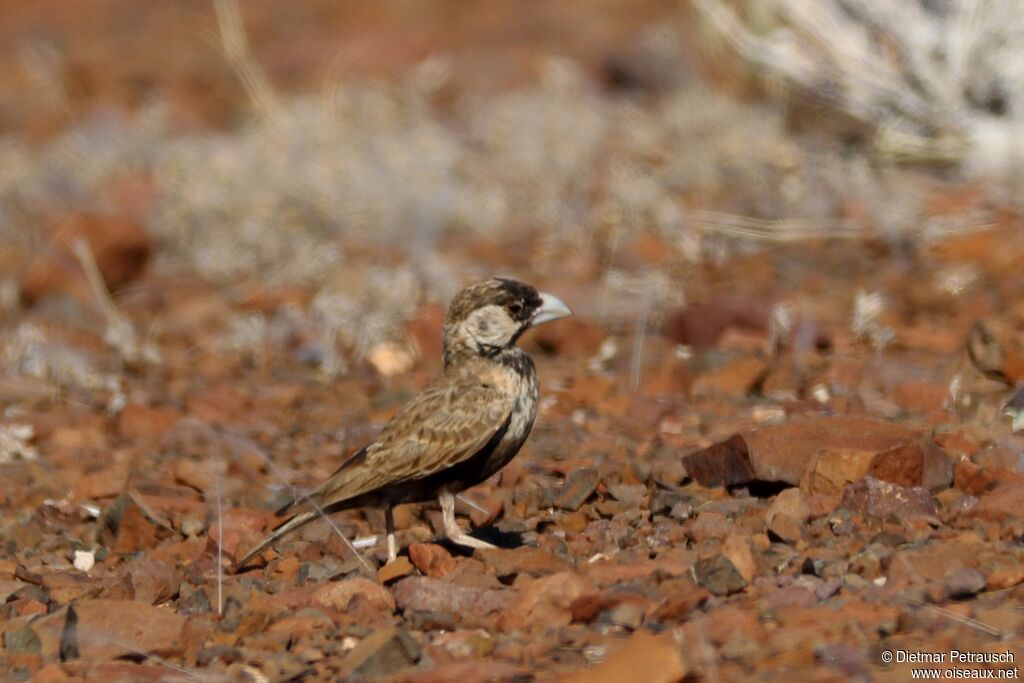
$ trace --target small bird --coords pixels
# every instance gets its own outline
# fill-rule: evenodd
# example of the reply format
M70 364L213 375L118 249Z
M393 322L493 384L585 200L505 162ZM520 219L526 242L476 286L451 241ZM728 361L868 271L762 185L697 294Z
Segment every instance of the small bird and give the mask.
M375 441L355 453L313 492L290 502L276 514L289 517L236 564L241 567L276 540L322 514L358 507L384 508L389 562L397 558L392 507L398 504L438 499L442 513L444 533L453 543L472 548L487 548L493 545L464 533L456 522L454 512L456 494L483 481L504 467L518 452L528 436L535 421L539 391L536 369L530 356L516 346L517 339L530 327L572 315L570 308L559 298L512 279L492 278L466 286L452 300L443 327L443 371L387 423Z

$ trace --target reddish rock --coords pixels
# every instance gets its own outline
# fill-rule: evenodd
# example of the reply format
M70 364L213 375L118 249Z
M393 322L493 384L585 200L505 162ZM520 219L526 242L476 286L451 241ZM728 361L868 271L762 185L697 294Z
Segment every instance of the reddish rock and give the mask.
M510 589L467 588L445 580L424 577L408 577L401 580L393 587L392 592L397 606L405 612L451 612L459 625L472 626L484 623L487 617L508 608L516 598L516 592Z
M867 475L876 454L871 451L846 451L822 450L815 455L801 479L800 487L808 497L818 496L839 497L847 485L859 480Z
M691 612L701 606L711 597L708 591L701 587L689 576L662 581L658 587L659 593L665 597L649 614L649 618L655 622L663 624L681 623L689 618Z
M238 558L252 547L262 540L267 527L268 513L264 511L248 508L232 507L223 509L221 521L214 520L208 532L208 550L212 553L216 553L218 544L222 543L222 551L233 560Z
M399 556L394 560L389 562L380 568L377 572L377 580L381 583L386 584L409 575L416 571L410 559L404 556Z
M769 591L762 599L760 603L761 609L780 610L795 608L810 608L818 602L818 597L814 591L806 587L795 585L789 585Z
M421 658L419 647L407 633L393 626L387 626L376 631L360 641L346 656L339 672L339 680L373 678L390 675L414 665Z
M754 480L799 484L815 456L823 451L877 453L914 440L914 433L902 425L876 419L848 416L808 416L794 418L782 424L768 426L740 433L723 442L686 456L683 460L689 474L704 486L734 486Z
M870 517L885 518L891 515L909 515L920 514L933 515L937 513L937 503L928 490L921 487L905 487L867 477L847 487L844 493L841 506Z
M727 517L721 513L709 512L702 512L691 522L687 525L686 534L694 543L700 543L709 539L724 539L729 535L733 528Z
M565 481L562 488L554 502L555 507L569 511L576 511L595 492L600 481L600 476L596 468L590 467L585 467L572 471Z
M748 535L734 531L725 540L722 547L722 553L736 568L745 581L751 582L757 574L757 564L752 549L752 541Z
M788 514L782 513L774 516L767 524L767 529L770 535L785 543L792 545L798 544L803 539L804 533L804 525L800 520Z
M145 505L136 494L124 494L104 511L100 519L101 524L100 541L117 553L131 553L156 547L161 541L172 533L166 522L162 520Z
M268 628L268 632L284 632L296 639L310 637L320 633L328 632L335 627L335 623L324 611L313 609L302 610L301 615L288 615L278 619Z
M655 635L638 631L597 665L579 672L566 675L560 679L564 683L681 683L691 670L683 657L682 636L672 631Z
M484 528L492 525L503 515L505 504L505 500L500 494L493 494L488 496L471 496L476 504L472 506L466 505L464 509L466 513L469 517L473 528Z
M636 593L623 590L608 590L600 592L585 594L573 601L570 607L573 623L590 623L606 611L626 603L641 605L645 610L650 604L650 600L644 596Z
M90 577L76 571L77 572L60 572L41 575L42 585L46 590L51 600L61 604L65 604L86 597L96 597L111 581Z
M142 556L134 559L125 566L126 576L130 578L135 600L155 605L164 603L174 597L178 592L182 580L182 576L173 564L146 556Z
M488 565L492 568L496 576L500 579L511 577L521 574L537 576L567 571L572 568L569 562L543 549L525 546L514 549L489 549L478 551L478 556Z
M640 561L622 562L615 559L591 562L580 566L580 570L584 572L601 587L613 586L620 583L645 579L655 574L666 576L681 576L690 573L694 559L680 560L672 557L660 556L656 558ZM683 551L688 555L692 551Z
M684 457L683 462L688 475L704 486L731 486L749 482L756 478L747 442L741 435L734 435L727 440L710 446Z
M811 515L811 510L800 489L793 488L782 491L775 497L766 513L765 518L768 532L772 535L786 543L793 545L802 540L804 533L804 524Z
M176 481L188 486L202 493L207 493L215 499L218 477L218 471L215 463L208 460L198 461L183 457L174 463L174 477Z
M908 487L922 486L934 492L950 487L953 479L953 460L940 448L929 440L922 439L877 454L872 460L869 469L869 475L877 479Z
M797 488L791 488L782 491L774 497L765 515L766 522L770 524L775 517L781 514L787 515L800 522L806 522L810 516L810 509L801 490Z
M330 607L344 612L355 595L361 596L371 605L377 609L389 613L394 612L397 602L390 592L378 583L362 577L353 577L338 581L332 581L314 590L311 597L313 603Z
M723 596L742 591L748 584L735 565L724 555L718 554L698 561L694 567L694 574L698 583L714 595Z
M95 501L115 497L122 493L126 488L130 472L130 462L115 462L98 471L82 473L76 480L74 484L74 499L82 501Z
M408 547L409 557L414 565L422 574L434 578L443 576L455 568L456 562L450 553L442 546L432 543L413 543Z
M959 539L932 542L920 547L902 549L891 563L888 574L890 583L899 588L912 585L936 587L940 598L952 597L950 590L964 589L968 583L978 581L983 589L988 583L987 577L993 575L998 583L1016 568L1019 572L1024 566L1021 554L1018 550L984 544L977 538L964 537Z
M506 632L536 628L546 628L569 625L572 621L572 603L583 595L595 591L596 587L593 581L587 576L569 572L563 572L535 579L516 602L502 614L498 628Z
M128 656L137 656L139 650L163 657L179 655L184 649L182 634L186 619L170 610L145 604L141 602L97 599L77 601L74 606L77 617L76 644L79 655L83 660L104 660ZM33 622L31 626L42 642L42 656L52 661L58 657L67 618L67 609L62 609Z
M979 499L978 505L973 509L972 514L978 518L993 521L1002 521L1012 518L1024 518L1024 476L1016 479L1008 480Z
M1012 518L1024 517L1024 475L998 468L980 467L968 461L960 461L956 466L954 480L956 487L962 491L978 497L978 502L970 514L989 521L999 522Z

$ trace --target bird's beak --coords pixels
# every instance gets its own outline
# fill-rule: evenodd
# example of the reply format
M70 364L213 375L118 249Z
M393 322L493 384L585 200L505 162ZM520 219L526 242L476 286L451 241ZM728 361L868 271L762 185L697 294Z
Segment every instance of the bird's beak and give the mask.
M540 296L542 304L534 313L531 323L533 325L538 325L572 315L571 309L559 298L549 293L541 292Z

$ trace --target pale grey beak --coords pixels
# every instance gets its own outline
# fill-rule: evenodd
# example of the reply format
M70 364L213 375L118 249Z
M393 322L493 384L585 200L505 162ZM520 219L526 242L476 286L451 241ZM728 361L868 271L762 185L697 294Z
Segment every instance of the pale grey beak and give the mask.
M534 313L531 323L533 325L538 325L572 315L571 309L559 298L549 293L540 292L540 296L542 304Z

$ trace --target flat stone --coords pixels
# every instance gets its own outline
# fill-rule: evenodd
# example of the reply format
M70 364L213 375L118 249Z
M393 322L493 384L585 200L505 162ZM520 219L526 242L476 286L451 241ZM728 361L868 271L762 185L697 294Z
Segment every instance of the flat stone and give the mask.
M771 425L739 433L727 440L686 456L683 461L690 476L704 486L734 486L757 480L798 485L816 455L823 451L846 453L855 452L875 454L915 440L916 435L904 426L882 420L850 416L799 416L779 425Z
M128 600L93 599L80 601L75 604L77 623L75 630L77 634L76 645L80 658L90 660L104 660L127 656L134 656L141 650L160 656L175 656L184 650L182 634L186 618L166 609ZM47 659L57 659L61 647L67 619L67 609L62 609L33 622L32 627L42 642L41 655Z
M681 639L672 631L655 635L638 630L625 643L611 652L599 665L559 678L564 683L680 683L689 674L689 668L682 655Z
M572 471L567 477L562 488L558 493L553 504L560 509L570 511L578 510L596 490L600 480L600 476L596 468L590 467L586 467Z
M861 479L868 474L871 464L876 454L871 451L838 451L824 449L816 453L801 479L800 487L808 497L839 498L846 486Z
M770 536L790 545L795 545L803 540L804 530L804 526L799 519L785 513L781 513L774 516L766 526Z
M642 595L625 590L614 589L585 594L573 601L570 607L572 618L572 623L591 623L600 617L603 613L608 612L628 603L639 607L641 616L651 601Z
M504 632L527 630L535 627L544 629L553 627L566 626L572 622L572 606L575 600L585 594L594 592L597 586L588 576L570 572L561 572L533 580L515 603L503 613L498 626Z
M699 560L693 569L698 583L714 595L723 596L741 591L747 587L748 583L733 563L723 555L719 554L712 557Z
M770 524L775 517L781 514L787 515L801 522L807 521L811 512L802 492L799 488L790 488L782 491L775 496L765 515L766 521Z
M420 650L414 639L405 632L395 627L385 627L374 632L359 642L346 656L339 673L340 678L345 679L349 677L374 677L391 675L416 664L421 658Z
M432 577L441 577L455 569L456 561L446 549L436 543L413 543L408 547L409 557L413 564L422 574Z
M724 514L713 512L701 512L686 528L687 535L695 544L711 539L725 539L732 530L733 526Z
M725 540L722 547L722 553L731 563L748 583L752 581L757 574L757 564L752 549L752 541L748 535L733 531Z
M877 479L908 487L922 486L933 492L947 488L952 484L954 464L952 459L940 448L929 440L921 439L877 454L872 460L869 469L869 475Z
M394 612L396 606L396 602L391 593L377 582L363 577L352 577L338 581L332 581L313 590L311 598L312 603L334 608L340 611L345 611L354 597L360 596L376 609L389 613Z
M867 477L847 487L844 493L841 506L870 517L883 518L893 515L911 515L918 514L933 515L937 513L937 502L928 490L922 487L904 487L888 482L880 481L871 477Z
M647 493L647 486L640 485L614 484L608 487L610 495L618 501L627 505L634 507L639 507Z
M983 591L986 586L986 577L976 568L962 568L947 575L944 582L944 593L947 598L962 598L969 597Z
M125 493L118 498L100 515L101 530L99 536L99 541L115 552L124 553L131 553L156 547L161 541L172 533L168 525L153 512L135 494Z
M377 579L380 583L385 584L392 582L398 579L412 574L415 570L412 562L406 556L399 556L393 561L389 562L377 570Z
M412 576L400 580L393 588L392 593L397 606L405 612L413 611L426 612L449 612L454 615L458 624L465 626L474 626L480 624L488 615L505 610L516 600L517 592L511 589L495 589L462 587L446 580Z
M689 476L704 486L731 486L750 482L756 478L747 442L742 435L734 435L725 441L715 444L684 457L683 463Z
M494 570L495 575L500 579L505 579L521 574L539 576L561 572L573 569L570 563L548 551L538 548L524 546L516 549L486 549L477 551L476 555Z
M664 595L663 599L651 612L649 617L652 621L663 624L681 623L688 619L690 614L706 602L710 597L709 592L695 583L689 575L664 581L658 586L659 592Z
M1001 522L1011 518L1024 517L1024 474L1013 472L1000 468L980 467L970 462L961 461L956 465L954 483L959 490L978 497L978 504L969 512L973 516L989 521Z

